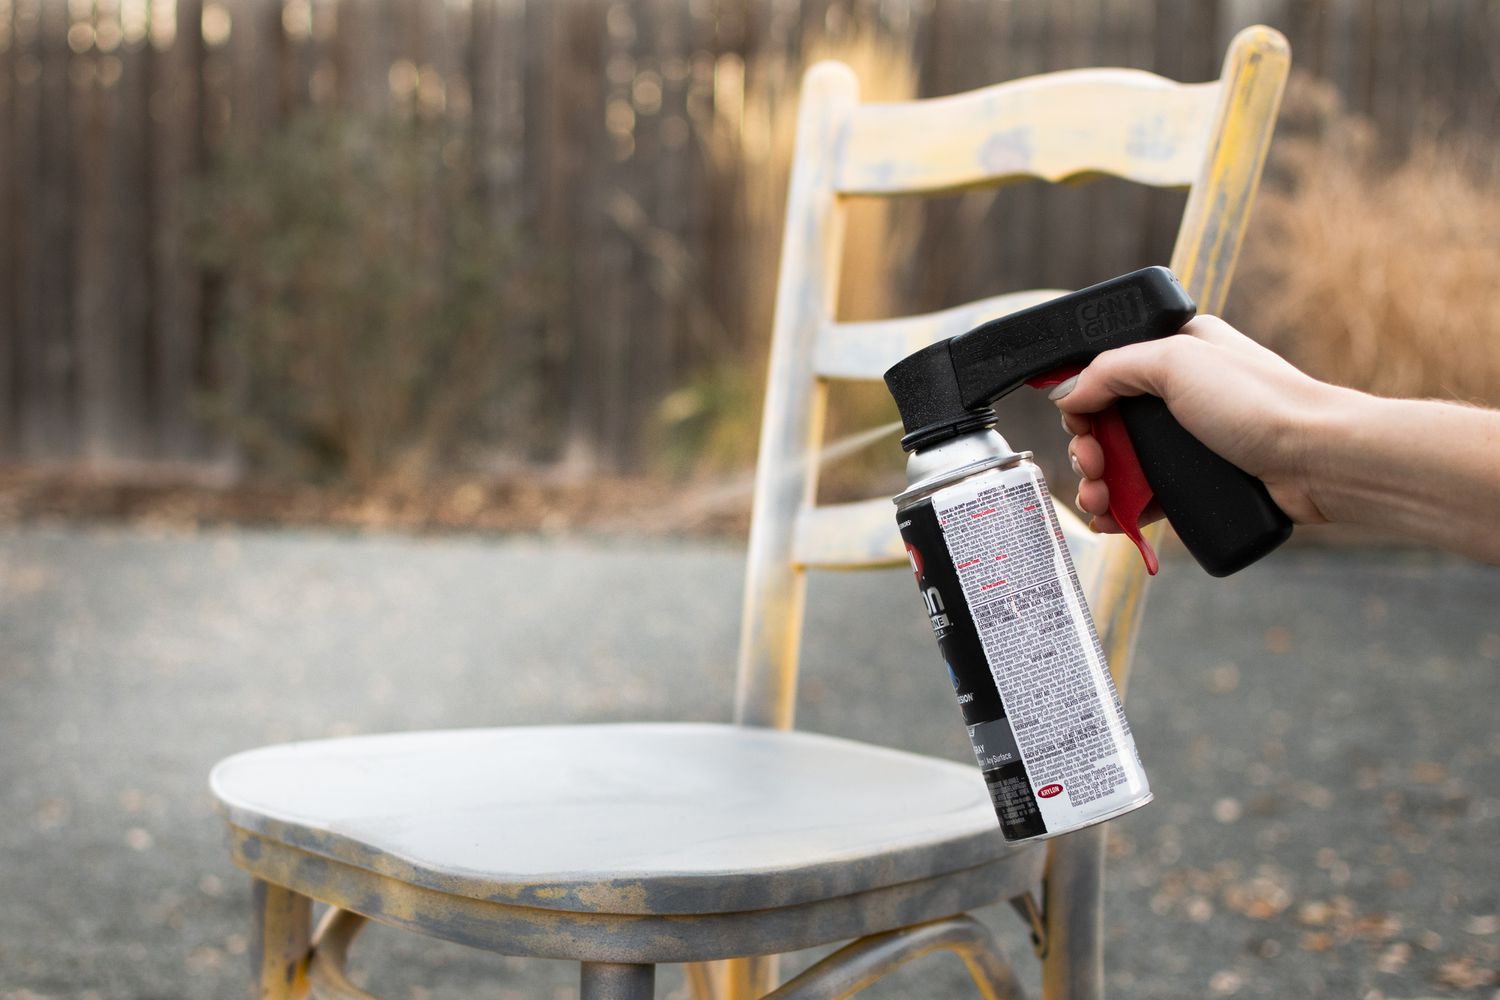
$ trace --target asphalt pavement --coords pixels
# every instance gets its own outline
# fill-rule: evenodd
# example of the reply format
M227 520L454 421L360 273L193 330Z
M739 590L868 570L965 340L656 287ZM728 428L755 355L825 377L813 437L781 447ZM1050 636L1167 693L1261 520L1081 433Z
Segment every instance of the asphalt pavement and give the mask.
M248 881L228 863L205 777L218 757L267 742L377 731L569 721L728 719L743 560L732 544L565 538L408 537L228 530L192 534L54 525L0 530L0 1000L243 997L247 973ZM1500 997L1500 570L1408 550L1295 548L1228 580L1211 581L1185 560L1170 561L1153 589L1127 707L1157 801L1112 824L1106 921L1110 995L1115 998L1240 997ZM812 576L798 722L805 728L971 761L948 681L905 570ZM389 999L576 997L576 970L566 963L507 959L378 929L361 939L356 961L370 987ZM967 996L957 961L932 957L868 991L870 998ZM1006 907L981 914L1003 930L1015 963L1036 983L1022 927ZM679 970L663 970L658 997L686 997Z

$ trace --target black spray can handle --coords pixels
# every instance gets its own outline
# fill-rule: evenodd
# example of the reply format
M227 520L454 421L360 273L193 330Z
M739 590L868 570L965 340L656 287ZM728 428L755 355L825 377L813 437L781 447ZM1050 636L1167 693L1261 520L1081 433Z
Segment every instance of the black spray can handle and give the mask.
M908 431L902 442L907 451L918 450L995 422L990 403L1025 383L1044 387L1071 376L1104 350L1176 334L1196 312L1196 306L1169 269L1151 266L984 324L909 355L884 375ZM1122 398L1116 406L1092 416L1094 431L1104 449L1112 515L1141 551L1149 572L1156 572L1156 557L1140 534L1139 519L1153 497L1194 558L1213 576L1231 574L1278 547L1291 535L1291 521L1273 502L1264 484L1208 449L1181 426L1159 397Z

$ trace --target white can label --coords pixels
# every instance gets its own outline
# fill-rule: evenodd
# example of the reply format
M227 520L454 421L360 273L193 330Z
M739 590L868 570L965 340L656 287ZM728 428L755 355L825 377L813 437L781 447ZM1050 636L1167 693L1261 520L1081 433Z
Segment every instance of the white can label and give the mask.
M1144 803L1150 798L1149 787L1044 481L1034 466L1025 465L980 475L939 491L931 498L935 513L1048 833L1064 832Z

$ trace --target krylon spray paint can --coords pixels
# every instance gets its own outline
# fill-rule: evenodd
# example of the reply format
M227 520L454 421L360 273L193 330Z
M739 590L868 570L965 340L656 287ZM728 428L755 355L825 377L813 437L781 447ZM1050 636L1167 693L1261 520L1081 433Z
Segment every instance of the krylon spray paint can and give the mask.
M911 487L895 498L899 528L1005 839L1030 840L1055 836L1121 815L1151 801L1152 795L1041 471L1026 453L1014 453L998 433L983 426L912 454L907 468Z

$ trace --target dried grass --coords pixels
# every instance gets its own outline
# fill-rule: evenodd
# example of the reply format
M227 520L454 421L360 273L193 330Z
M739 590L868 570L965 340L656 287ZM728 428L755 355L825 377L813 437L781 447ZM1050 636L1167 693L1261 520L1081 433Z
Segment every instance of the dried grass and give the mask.
M805 70L820 61L837 60L850 66L860 83L860 101L906 101L916 96L917 70L907 50L888 38L863 33L842 41L819 40L808 43L801 59L793 60L783 53L768 53L747 66L734 54L720 58L715 71L715 103L710 121L699 123L707 156L734 217L742 256L737 272L746 290L742 315L730 318L729 325L745 335L741 342L763 346L768 339L775 294L786 194L795 139L799 84ZM839 316L849 319L872 318L891 314L894 268L910 255L909 243L898 240L901 205L886 200L861 199L850 202L839 292Z
M890 39L862 33L841 41L824 40L807 43L800 59L769 52L747 64L731 53L717 60L713 108L697 117L696 129L717 190L716 209L732 220L734 257L726 263L734 277L733 314L717 317L734 347L695 380L666 397L659 412L663 438L658 451L669 471L712 475L753 465L760 420L760 404L774 307L787 188L794 146L801 76L814 63L830 58L849 64L861 84L861 101L909 100L916 95L917 70L907 50ZM868 319L896 313L897 276L910 258L918 229L907 216L914 207L884 200L855 199L849 205L838 302L841 319ZM836 393L829 433L838 434L895 416L883 387Z
M1408 155L1393 163L1381 156L1371 126L1344 111L1327 83L1294 77L1267 185L1255 213L1230 318L1316 377L1389 396L1450 398L1491 405L1500 404L1500 177L1494 143L1417 138Z

